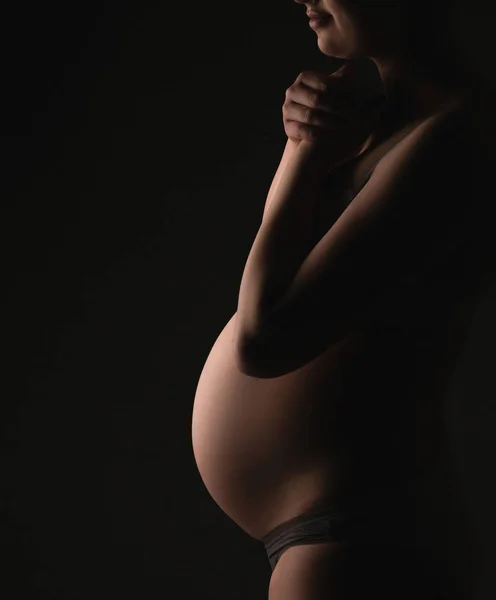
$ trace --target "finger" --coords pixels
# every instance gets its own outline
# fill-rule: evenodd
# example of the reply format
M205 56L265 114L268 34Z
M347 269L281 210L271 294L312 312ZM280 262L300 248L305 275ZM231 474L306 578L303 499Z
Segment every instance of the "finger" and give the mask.
M290 105L294 103L305 106L311 109L323 111L330 114L337 114L337 108L332 106L332 99L330 95L320 92L301 83L301 84L293 86L286 91L286 103Z
M306 71L301 74L301 78L297 80L294 86L297 89L301 89L309 90L313 93L318 94L327 100L333 99L339 103L350 93L349 84L349 79L345 77L346 72L336 75L336 72L330 75L312 71Z
M343 65L336 71L330 76L342 76L351 74L356 66L355 63L350 62Z
M287 137L296 139L305 140L311 140L309 141L319 140L322 135L322 128L309 125L296 121L286 121L285 126L285 130Z
M324 92L328 90L332 86L332 82L328 74L315 71L302 71L299 75L295 83L301 83L308 87L317 91Z
M325 111L313 109L307 106L293 102L289 102L285 104L283 112L283 119L286 121L298 121L302 123L315 126L326 127L333 126L339 120L339 116Z

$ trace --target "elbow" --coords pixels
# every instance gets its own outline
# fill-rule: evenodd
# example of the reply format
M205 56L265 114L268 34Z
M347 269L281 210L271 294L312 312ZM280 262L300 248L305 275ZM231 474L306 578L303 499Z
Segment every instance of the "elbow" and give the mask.
M250 377L259 378L269 378L277 376L272 374L270 366L272 361L267 360L267 344L262 343L262 337L257 330L261 329L252 325L250 329L239 320L239 311L236 315L236 320L232 345L236 367L239 372ZM266 342L266 335L263 338Z
M262 343L259 339L252 338L239 344L236 350L236 364L239 371L243 374L253 378L262 379L271 379L284 376L301 367L300 356L292 355L287 350L283 351L272 344L266 342Z
M268 379L280 376L286 374L286 370L282 370L275 363L272 356L271 360L266 347L252 338L245 336L241 338L236 337L234 341L233 350L235 358L235 363L239 372L250 377L262 379Z
M233 348L236 366L239 372L247 376L257 378L268 378L272 376L271 374L267 372L267 362L262 359L260 349L253 341L248 341L246 336L243 338L237 338L235 339Z
M244 357L237 356L236 364L238 371L244 375L254 378L269 378L270 376L265 373L261 370L259 365L254 364L252 361L248 360Z
M255 361L246 357L238 357L236 362L239 372L250 377L260 379L269 379L279 377L286 374L286 372L275 372L267 362L263 362Z
M236 335L233 340L232 346L235 363L237 369L240 373L251 376L251 370L249 362L247 358L246 346Z
M236 356L236 364L239 371L248 376L261 379L270 379L284 376L297 370L309 364L331 348L335 348L357 332L357 328L348 327L341 323L332 324L328 322L317 326L309 326L298 329L292 328L272 329L270 337L267 332L263 335L244 336L242 340L237 337Z

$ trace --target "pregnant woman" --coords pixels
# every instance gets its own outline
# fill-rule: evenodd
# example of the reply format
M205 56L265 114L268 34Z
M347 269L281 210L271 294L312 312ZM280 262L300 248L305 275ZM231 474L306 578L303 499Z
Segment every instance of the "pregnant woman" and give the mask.
M452 463L443 410L445 392L465 340L476 303L489 280L487 217L491 196L476 191L486 173L485 152L472 118L481 114L474 88L447 41L436 38L448 0L424 2L400 0L294 0L305 5L322 53L348 61L332 75L303 71L287 91L282 113L287 143L267 199L263 218L247 260L240 286L237 310L220 334L210 352L198 383L193 411L192 436L195 459L204 484L219 507L249 535L263 543L272 569L268 600L361 600L375 596L384 600L469 600L476 572L478 547ZM355 60L372 59L380 75L384 93L375 98L356 81Z

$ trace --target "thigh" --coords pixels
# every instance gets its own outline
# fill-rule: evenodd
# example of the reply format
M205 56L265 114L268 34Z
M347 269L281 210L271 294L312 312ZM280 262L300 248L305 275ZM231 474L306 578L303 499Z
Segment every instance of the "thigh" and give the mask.
M444 600L448 597L442 593L435 572L414 552L408 549L387 547L373 544L359 547L332 542L315 544L292 546L283 553L272 574L269 586L268 600L363 600L370 597L379 597L383 600Z
M336 571L342 544L334 542L324 542L315 544L292 546L285 551L280 558L271 576L269 587L268 600L329 600L335 597Z

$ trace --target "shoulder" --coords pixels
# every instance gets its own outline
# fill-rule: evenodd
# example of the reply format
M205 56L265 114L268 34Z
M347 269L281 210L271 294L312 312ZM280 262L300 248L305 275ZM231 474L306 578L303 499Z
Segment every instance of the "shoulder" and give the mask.
M432 202L432 196L437 197L436 205L441 206L443 197L449 192L457 191L468 193L467 186L472 186L481 181L481 177L489 172L486 148L473 116L473 107L469 101L463 101L452 105L425 120L400 142L396 148L383 159L377 168L376 182L391 185L403 195L409 191L418 195L420 192L425 201ZM455 198L448 199L453 210L455 200L462 202L461 194L456 194Z
M487 188L488 177L494 170L490 165L487 149L475 125L470 104L464 103L438 114L421 124L408 139L402 140L402 147L388 156L378 166L369 183L382 198L381 202L384 206L383 225L384 229L394 222L397 242L411 234L418 234L431 241L432 249L447 259L455 252L472 252L477 245L480 251L484 243L489 248L496 236L490 234L490 223L494 224L495 220L489 216L494 213L495 203Z

